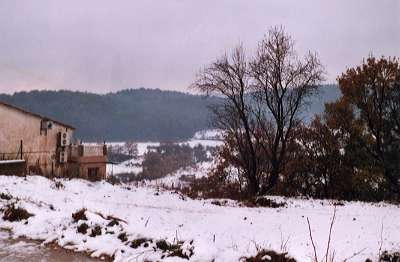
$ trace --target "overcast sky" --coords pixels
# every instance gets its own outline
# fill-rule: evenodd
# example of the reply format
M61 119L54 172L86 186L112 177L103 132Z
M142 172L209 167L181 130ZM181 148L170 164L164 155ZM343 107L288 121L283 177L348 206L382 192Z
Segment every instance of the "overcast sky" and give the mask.
M37 89L64 89L93 91L102 93L128 88L145 87L186 91L198 70L241 42L250 54L271 25L283 25L296 41L296 47L301 55L310 50L317 52L326 68L329 82L334 82L338 74L348 67L358 64L369 54L400 57L400 0L384 0L286 1L212 0L190 1L149 0L135 1L68 0L64 1L45 0L35 1L0 0L0 92Z

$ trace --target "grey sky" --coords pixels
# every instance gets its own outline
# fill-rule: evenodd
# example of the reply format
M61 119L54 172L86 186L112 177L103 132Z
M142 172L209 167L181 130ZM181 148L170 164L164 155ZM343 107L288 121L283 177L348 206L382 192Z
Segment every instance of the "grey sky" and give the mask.
M356 65L371 53L377 56L400 56L400 0L353 0L317 1L306 0L268 1L231 0L223 1L210 0L194 1L187 0L173 1L166 0L152 1L148 0L138 1L67 0L63 1L46 0L36 1L0 0L0 92L36 89L65 89L104 92L140 87L181 90L185 92L199 69L232 48L240 42L251 52L270 26L283 25L296 41L296 46L301 55L309 49L318 53L328 72L328 81L333 82L338 74L350 66Z

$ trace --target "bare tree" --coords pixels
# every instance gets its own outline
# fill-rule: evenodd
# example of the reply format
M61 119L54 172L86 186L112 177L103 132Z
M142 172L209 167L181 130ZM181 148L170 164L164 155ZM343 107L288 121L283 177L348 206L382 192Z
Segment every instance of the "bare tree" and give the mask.
M260 42L254 61L251 64L251 74L254 80L254 95L258 105L258 109L256 115L260 129L264 131L264 137L268 140L261 144L266 155L270 157L271 170L267 181L261 191L265 193L269 191L277 184L279 176L283 170L286 164L288 149L288 144L294 139L293 130L299 122L298 114L304 109L307 104L307 98L313 94L317 89L318 84L323 81L324 70L316 54L309 52L302 60L298 57L294 48L294 42L289 35L285 33L282 27L276 27L271 29L265 39Z
M200 72L193 87L202 92L207 94L211 94L224 97L222 104L217 105L212 109L214 114L214 124L218 127L223 129L234 139L240 160L243 164L244 174L248 183L248 189L250 194L254 195L258 193L259 189L258 174L258 166L256 152L256 146L252 137L254 126L251 115L252 111L247 101L246 97L250 89L251 82L249 70L250 69L242 45L234 49L230 56L226 55L216 61Z
M305 107L307 98L316 90L316 86L323 78L323 69L316 55L309 53L302 62L297 56L293 48L293 42L289 36L285 34L282 28L272 28L264 40L260 42L258 50L253 61L248 61L241 46L237 47L230 56L224 56L200 72L194 87L204 93L218 95L225 98L223 103L213 108L216 126L225 130L234 140L236 150L239 156L248 185L248 190L251 195L263 194L273 188L277 183L279 175L284 168L288 149L288 144L294 140L293 129L299 121L297 117L299 112Z

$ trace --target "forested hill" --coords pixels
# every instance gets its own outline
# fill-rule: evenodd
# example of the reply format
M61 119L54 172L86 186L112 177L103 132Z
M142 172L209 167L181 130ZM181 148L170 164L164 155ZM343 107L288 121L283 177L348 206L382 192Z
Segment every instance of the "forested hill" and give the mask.
M84 92L60 91L41 91L19 92L12 95L0 95L0 100L25 109L72 125L77 128L76 136L87 141L99 141L103 140L112 141L136 140L143 141L151 141L185 139L191 137L196 131L208 128L210 115L208 108L208 104L217 102L218 98L198 96L177 92L141 88L143 89L131 89L102 95Z
M48 117L73 125L77 128L76 136L86 141L123 141L127 140L148 141L161 141L186 139L193 136L195 132L210 127L210 114L208 106L221 100L215 97L207 97L172 91L163 91L156 89L141 89L122 90L118 92L105 94L98 94L83 92L61 91L41 91L19 92L12 95L0 94L0 101L5 102ZM320 96L313 98L310 110L305 117L310 118L314 113L322 112L324 102L336 99L338 91L335 86L329 88L325 86Z

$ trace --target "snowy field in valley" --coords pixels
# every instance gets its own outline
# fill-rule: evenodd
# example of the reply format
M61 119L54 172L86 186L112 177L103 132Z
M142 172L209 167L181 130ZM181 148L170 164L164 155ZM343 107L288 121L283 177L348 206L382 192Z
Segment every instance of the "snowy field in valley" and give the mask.
M136 159L132 159L116 164L111 163L107 164L107 175L116 175L126 173L139 174L142 170L141 163L142 163L144 154L147 153L150 148L159 146L161 144L158 142L137 142L138 156ZM222 132L217 130L205 130L196 133L193 138L187 141L179 142L176 144L183 145L188 145L193 148L198 145L202 145L204 147L215 147L223 145L222 138ZM180 173L183 172L186 174L190 173L195 174L201 174L198 172L191 172L197 170L195 169L200 169L204 170L205 166L201 164L191 169L179 171ZM120 146L123 150L126 142L111 142L106 144L109 146ZM169 181L172 179L166 179Z
M11 230L13 237L24 236L34 239L42 240L46 243L55 243L65 248L89 253L93 256L107 255L114 256L116 261L155 261L164 256L163 261L188 261L179 257L167 257L165 252L158 248L155 241L163 239L171 243L182 241L182 254L192 254L190 261L237 261L244 256L255 255L258 248L264 248L287 252L299 261L310 261L313 251L309 236L307 217L310 219L313 237L317 247L317 254L322 258L325 252L331 218L334 208L333 202L328 201L275 198L288 204L285 208L248 208L235 205L219 206L211 204L211 200L191 200L171 191L157 191L155 187L136 187L124 185L112 185L106 182L90 182L82 180L57 180L64 185L38 176L30 176L26 178L1 176L0 192L11 195L12 200L0 199L0 207L4 209L7 204L13 203L24 208L34 215L26 221L10 222L0 219L0 228ZM336 220L333 226L331 250L335 252L335 261L342 261L359 253L348 261L364 261L368 257L376 260L379 250L395 250L400 248L400 210L398 206L383 203L371 204L356 202L345 202L337 207ZM87 220L74 221L71 214L85 207ZM154 239L133 248L131 242L141 238ZM85 222L89 227L86 234L78 233L76 228ZM98 225L101 230L94 236L90 236ZM119 239L120 234L125 232L125 238Z

